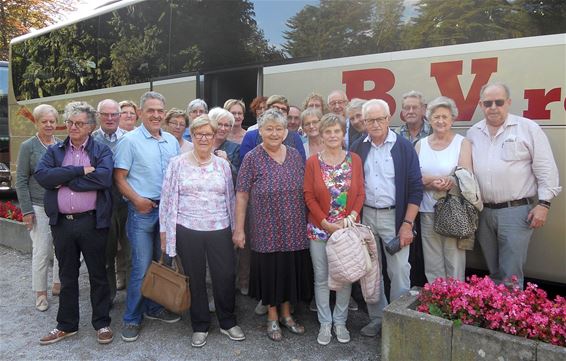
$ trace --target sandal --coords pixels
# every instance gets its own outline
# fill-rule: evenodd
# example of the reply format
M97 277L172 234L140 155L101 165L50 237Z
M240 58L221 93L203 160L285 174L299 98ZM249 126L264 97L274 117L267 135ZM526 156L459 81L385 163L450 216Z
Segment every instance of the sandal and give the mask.
M271 340L276 341L281 341L282 339L282 334L280 326L278 321L276 320L268 320L267 323L267 335Z
M305 333L305 328L297 322L290 316L286 317L280 317L279 322L291 332L295 334L301 335Z

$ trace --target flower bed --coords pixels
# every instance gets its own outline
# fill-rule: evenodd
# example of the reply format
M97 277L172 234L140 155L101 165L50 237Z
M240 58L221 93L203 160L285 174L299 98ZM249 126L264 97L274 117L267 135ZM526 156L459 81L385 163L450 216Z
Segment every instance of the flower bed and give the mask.
M421 291L426 294L424 290L413 288L410 293L399 298L385 308L383 318L381 344L381 361L388 361L427 360L436 361L440 360L445 361L513 360L528 361L566 361L566 348L537 340L467 324L456 318L452 320L430 314L430 309L425 312L418 311L424 304L419 301ZM442 305L451 296L445 296L446 300L439 297L434 299ZM481 285L486 285L488 281L474 277L473 282L485 281ZM564 310L564 304L559 301L553 303ZM514 312L530 312L518 307ZM557 329L562 329L563 323L558 322ZM459 285L461 289L467 290L468 286ZM468 309L473 313L477 314L477 310ZM538 291L534 295L543 296ZM540 298L536 302L540 304Z
M23 220L23 216L21 210L17 206L13 204L9 201L5 202L0 202L0 218L10 219L15 221L22 222Z
M566 343L566 298L557 295L554 301L549 300L545 291L539 289L537 285L529 283L524 291L518 288L510 289L503 285L497 285L487 276L483 278L472 276L467 283L452 279L437 279L434 283L425 285L419 298L420 304L417 310L461 323L503 332L509 334L545 342L564 347Z

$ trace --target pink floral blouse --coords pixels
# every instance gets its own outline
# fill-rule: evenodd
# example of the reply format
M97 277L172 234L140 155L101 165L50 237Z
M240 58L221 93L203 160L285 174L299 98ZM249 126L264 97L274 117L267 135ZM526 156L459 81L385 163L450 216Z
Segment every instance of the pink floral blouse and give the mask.
M175 157L170 160L164 179L162 189L159 215L161 232L166 232L166 253L171 256L176 256L176 228L178 224L190 229L202 231L210 231L223 229L234 226L234 219L235 197L231 168L227 161L214 155L211 163L203 167L192 166L189 161L190 154L185 153Z

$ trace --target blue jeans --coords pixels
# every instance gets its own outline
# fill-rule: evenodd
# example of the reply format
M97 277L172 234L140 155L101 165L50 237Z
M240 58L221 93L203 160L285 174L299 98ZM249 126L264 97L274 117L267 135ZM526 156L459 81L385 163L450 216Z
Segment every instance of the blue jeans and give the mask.
M143 214L137 211L132 203L128 203L128 217L126 225L127 236L130 242L131 254L131 272L129 281L127 286L126 309L123 318L124 324L141 325L143 311L153 314L160 312L163 307L160 305L148 299L144 299L141 293L141 287L146 272L150 265L152 260L159 260L161 253L159 231L159 208L153 208L151 212L147 214Z

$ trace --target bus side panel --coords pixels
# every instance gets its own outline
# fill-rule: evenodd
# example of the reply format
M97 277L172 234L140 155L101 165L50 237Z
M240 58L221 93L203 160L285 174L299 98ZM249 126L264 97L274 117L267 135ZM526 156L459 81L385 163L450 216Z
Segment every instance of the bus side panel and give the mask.
M558 168L562 186L566 178L566 59L565 37L555 37L555 43L541 46L538 38L527 40L510 40L390 53L264 68L264 94L283 94L288 96L290 103L300 105L309 92L314 91L326 96L334 89L344 89L350 98L357 97L365 99L382 98L388 102L392 110L394 127L400 125L399 111L402 94L410 90L420 90L428 101L443 94L457 100L461 115L466 108L470 120L456 122L457 132L463 134L470 125L482 119L483 115L478 105L479 89L485 83L497 80L505 82L510 86L512 102L511 112L534 120L542 126L550 141ZM535 232L530 245L525 271L527 276L566 284L566 223L563 218L566 213L566 196L564 191L553 200L547 224ZM468 254L467 267L485 269L485 264L478 241L476 249Z
M186 110L188 102L196 98L196 77L187 77L183 78L160 81L153 83L153 90L162 94L166 100L166 109L171 109L173 106L182 110Z

